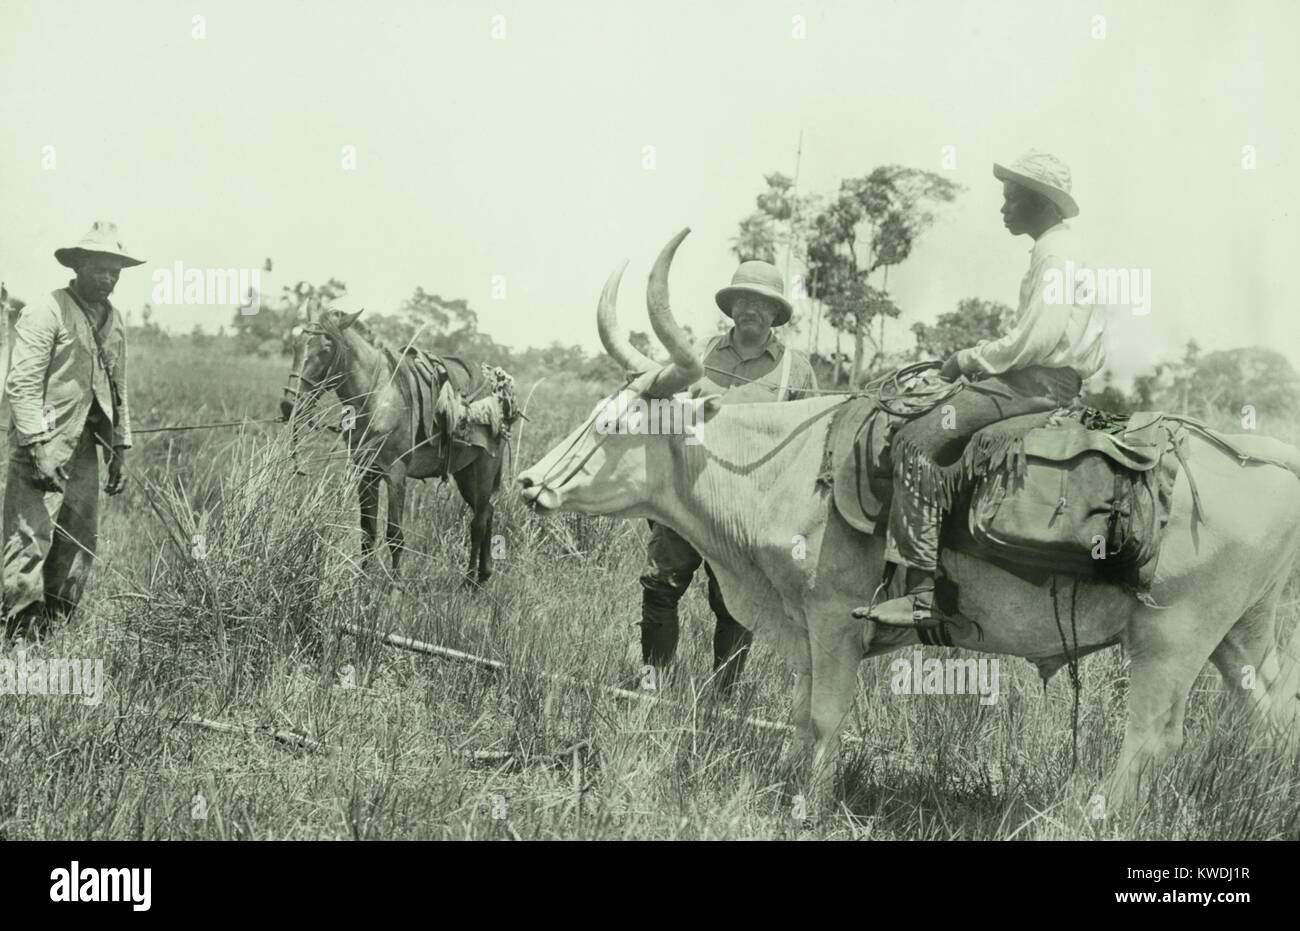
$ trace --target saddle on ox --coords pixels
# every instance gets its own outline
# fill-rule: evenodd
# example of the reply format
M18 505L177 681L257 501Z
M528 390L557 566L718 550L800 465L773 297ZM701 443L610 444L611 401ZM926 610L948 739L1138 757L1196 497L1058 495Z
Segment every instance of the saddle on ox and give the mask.
M454 356L436 356L409 345L395 361L396 382L411 411L413 449L429 444L437 450L441 463L438 476L446 482L455 448L459 446L475 446L491 452L493 439L509 436L510 427L519 415L514 393L513 378L501 368L483 364L476 370L462 358Z
M940 546L991 562L1039 586L1057 574L1103 579L1121 586L1148 604L1164 530L1168 522L1179 466L1187 468L1194 510L1200 512L1199 496L1187 460L1186 444L1190 427L1240 456L1223 436L1192 420L1155 411L1121 415L1083 408L1065 408L1007 418L975 433L958 461L927 477L944 513ZM843 404L832 422L820 482L831 485L835 509L855 530L885 536L893 486L892 437L899 424L932 408L935 404L914 404L914 412L882 405L877 397L860 397ZM956 614L956 589L941 578L935 592L945 613ZM887 567L886 586L893 574Z

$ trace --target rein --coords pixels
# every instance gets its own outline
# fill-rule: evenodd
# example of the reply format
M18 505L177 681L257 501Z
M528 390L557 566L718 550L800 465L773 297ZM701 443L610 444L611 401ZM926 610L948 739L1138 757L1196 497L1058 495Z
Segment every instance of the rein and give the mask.
M605 438L603 435L594 443L589 451L555 484L550 481L554 471L577 445L582 442L594 427L602 412L604 404L608 404L612 397L603 401L584 424L582 428L567 445L561 454L557 457L556 462L542 477L537 486L539 490L549 489L556 491L581 471L603 443ZM936 363L917 363L923 367L932 367ZM636 379L630 379L624 384L623 391ZM836 408L831 406L823 415L833 412Z
M964 388L974 387L976 383L957 381L942 385L920 389L905 384L926 370L940 368L941 364L936 361L924 361L910 364L883 374L864 385L854 396L869 398L882 410L891 415L906 417L913 417L927 412L950 398Z

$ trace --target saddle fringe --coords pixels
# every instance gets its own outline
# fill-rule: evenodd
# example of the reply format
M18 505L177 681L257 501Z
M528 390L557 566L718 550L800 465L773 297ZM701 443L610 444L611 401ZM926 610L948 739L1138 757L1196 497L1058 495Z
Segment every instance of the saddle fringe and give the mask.
M972 487L975 481L991 472L1005 467L1022 476L1026 465L1022 436L991 431L978 433L972 438L957 461L947 466L940 466L904 435L894 437L891 456L896 474L903 474L917 486L919 493L937 505L941 513L949 512L955 500Z

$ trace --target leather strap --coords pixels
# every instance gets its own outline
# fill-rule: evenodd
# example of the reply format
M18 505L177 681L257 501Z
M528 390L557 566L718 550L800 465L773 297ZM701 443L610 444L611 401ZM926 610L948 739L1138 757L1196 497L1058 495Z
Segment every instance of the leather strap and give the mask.
M783 353L781 376L777 394L777 401L785 401L787 398L793 351L787 346Z

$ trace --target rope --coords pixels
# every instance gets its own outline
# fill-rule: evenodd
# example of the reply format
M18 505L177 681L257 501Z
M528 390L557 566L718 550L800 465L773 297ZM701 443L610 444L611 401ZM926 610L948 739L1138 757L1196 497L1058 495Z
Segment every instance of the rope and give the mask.
M924 396L927 410L947 400L961 388L973 384L962 380L923 391L904 388L903 381L927 369L941 367L938 361L922 361L898 368L879 375L863 384L860 388L847 390L798 388L787 387L788 394L829 396L872 397L889 413L904 416L912 416L925 411L916 409L917 399ZM766 376L751 378L713 366L705 364L704 369L744 383L761 383ZM888 406L897 402L910 400L912 405L906 410L896 410Z
M280 418L266 418L257 420L245 420L203 424L181 425L173 425L141 429L133 429L131 433L140 435L166 432L181 432L239 426L246 426L273 423L284 423Z
M246 426L273 423L284 423L280 418L264 418L266 419L233 421L203 424L173 425L132 430L132 435L142 435L166 432L181 432L239 426ZM8 433L8 427L0 428L0 433Z
M1051 594L1056 625L1067 660L1067 664L1073 692L1072 721L1072 753L1071 776L1077 770L1077 750L1080 682L1078 667L1079 662L1076 614L1076 604L1079 579L1077 575L1073 579L1070 610L1071 632L1074 647L1072 652L1066 643L1064 629L1061 621L1057 597L1057 576L1054 572L1051 578Z

